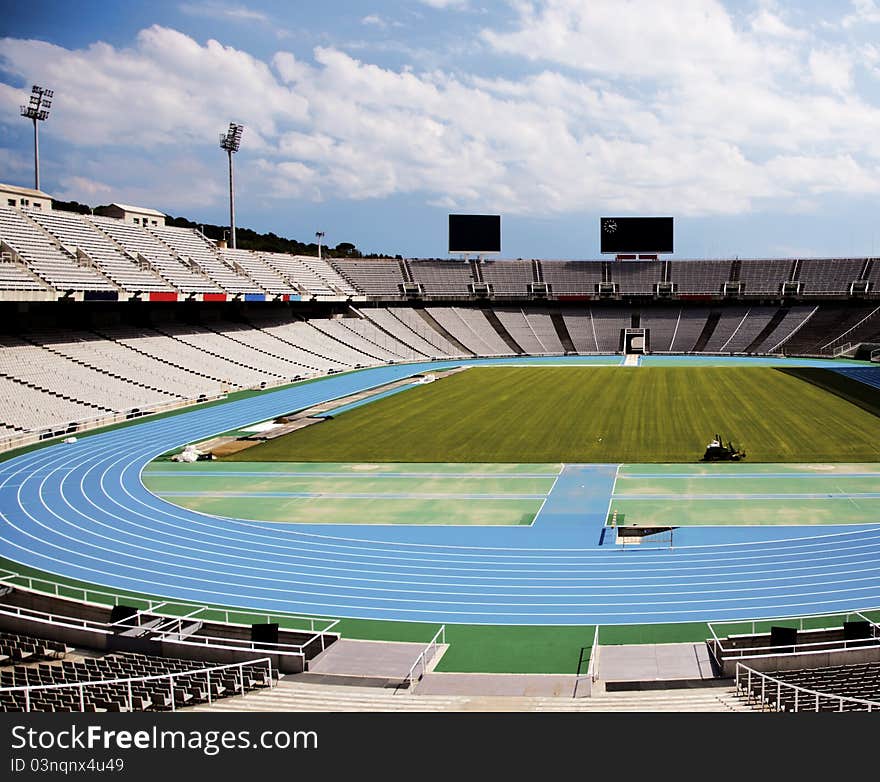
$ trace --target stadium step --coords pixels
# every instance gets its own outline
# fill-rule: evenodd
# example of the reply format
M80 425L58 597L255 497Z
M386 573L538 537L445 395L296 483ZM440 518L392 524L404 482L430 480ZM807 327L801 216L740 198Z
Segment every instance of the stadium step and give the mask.
M449 342L454 345L461 355L466 356L475 356L474 352L468 348L448 331L428 312L423 307L414 308L414 312L425 321L426 324L442 336Z
M509 348L517 355L525 355L525 351L514 339L501 322L494 310L490 309L482 310L489 323Z
M563 316L561 312L550 313L552 323L565 352L575 354L578 352L571 338Z
M519 712L724 712L753 710L734 694L733 688L712 688L666 691L601 693L587 698L496 696L458 696L422 695L379 688L308 684L284 680L275 688L226 699L213 704L203 704L188 710L204 712L266 712L320 711L333 712L446 711Z
M704 350L706 345L714 333L721 317L721 312L717 311L711 312L701 333L693 349L693 352L700 352Z
M773 333L788 314L790 310L786 307L782 307L775 312L771 319L749 345L745 349L745 353L751 353L757 350L760 345Z

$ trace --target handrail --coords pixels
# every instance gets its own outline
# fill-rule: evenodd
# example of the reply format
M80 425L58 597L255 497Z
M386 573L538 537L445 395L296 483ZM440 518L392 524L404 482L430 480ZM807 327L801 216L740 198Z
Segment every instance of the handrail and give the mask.
M24 578L31 584L36 581L54 585L54 593L59 599L106 606L102 603L90 603L87 595L98 595L115 598L112 605L118 605L119 599L146 602L149 606L135 614L139 627L144 614L151 614L162 620L167 620L154 629L156 640L184 644L241 650L241 646L234 645L239 640L215 636L193 636L207 639L204 644L196 644L186 638L174 638L175 633L167 628L177 622L177 633L181 631L184 622L192 620L205 610L224 614L222 624L243 627L242 623L230 622L230 616L242 615L250 618L261 615L257 612L240 609L217 608L183 601L159 600L131 597L115 593L78 587L72 587L45 579L39 579L14 573L0 577L0 584L9 584L13 578ZM252 651L266 651L268 647L289 647L295 651L287 652L277 648L277 654L291 654L304 658L306 649L320 639L321 651L327 648L326 635L340 635L331 631L339 624L340 619L326 619L281 613L264 614L267 623L271 623L273 619L309 622L309 628L283 627L290 632L311 633L312 637L301 644L261 644L259 648ZM105 634L124 623L126 619L114 623L85 620L54 613L0 603L0 615L9 614L40 622ZM197 609L182 616L156 612L157 607L173 606ZM59 594L59 587L83 592L83 599L79 601ZM17 589L45 594L42 590L15 585ZM208 620L220 624L221 620ZM320 629L316 629L316 622L320 625ZM211 643L212 637L217 643Z
M408 685L410 693L414 691L416 683L422 678L427 671L427 667L436 653L437 643L439 637L441 639L440 643L445 645L445 632L446 628L444 623L431 640L419 655L411 667L405 679ZM421 673L416 677L415 672L421 662Z
M157 674L139 677L127 677L112 679L42 685L26 685L7 687L0 687L0 693L25 691L25 712L31 712L31 701L30 694L34 691L54 690L78 688L80 697L80 711L84 711L85 687L105 687L111 685L124 684L128 685L128 710L132 710L133 701L132 684L150 681L169 679L170 706L172 711L177 710L174 695L174 678L207 675L207 685L208 703L212 703L211 696L210 677L211 673L231 668L238 668L242 694L244 693L244 667L267 664L269 685L273 687L272 666L271 658L265 657L260 659L165 674Z
M265 613L255 610L219 607L182 600L160 599L156 600L146 597L102 590L95 588L75 586L59 582L46 578L36 577L0 568L0 573L6 572L0 576L0 584L5 583L27 591L50 595L64 599L90 603L88 596L92 595L113 598L112 603L91 603L95 605L118 605L120 601L131 601L147 603L147 608L139 610L137 614L154 613L159 605L198 609L184 617L193 619L200 611L210 611L224 614L223 624L232 624L228 617L239 615L249 617L264 616L269 624L274 619L309 621L308 632L327 633L338 624L340 620L279 612ZM82 598L70 597L60 593L61 589L82 593ZM173 614L164 614L156 613L157 616L176 620L185 618ZM34 588L34 583L46 584L54 588L49 590ZM12 583L14 579L24 579L27 583L26 587ZM327 622L327 626L320 630L315 629L315 622Z
M806 710L819 712L820 698L837 700L839 704L838 711L842 712L844 703L867 705L869 712L880 708L880 701L874 701L866 699L821 692L787 682L750 668L737 661L735 685L737 694L746 697L750 704L753 696L752 683L752 675L757 676L761 682L761 689L760 700L762 705L772 706L772 696L768 701L766 686L768 681L776 685L776 696L775 701L776 711L781 711L782 689L786 688L794 691L795 695L793 712L797 712ZM811 696L815 704L812 709L805 709L800 707L800 694ZM741 683L742 671L745 671L745 688Z
M593 683L598 679L598 647L600 626L597 624L595 628L593 642L591 649L590 659L588 664L587 675Z
M712 639L720 650L726 655L740 657L750 656L757 653L779 653L779 649L789 649L794 650L788 654L806 653L817 647L835 646L829 651L844 650L855 647L862 648L871 648L880 646L880 636L877 632L879 627L868 619L875 634L867 638L841 639L835 640L831 639L800 643L742 647L731 647L725 646L722 639ZM825 632L842 629L837 627L815 628L804 632ZM737 636L728 636L725 641ZM769 635L763 633L759 635Z
M758 623L766 625L779 622L799 622L799 630L804 631L803 621L808 619L837 618L844 617L844 621L851 615L858 616L874 625L880 629L880 625L864 616L863 612L880 611L880 607L870 607L856 610L852 609L829 613L780 616L761 619L725 620L706 623L716 642L720 640L715 631L715 627L722 628L726 626L751 624L751 635L758 634L757 627Z

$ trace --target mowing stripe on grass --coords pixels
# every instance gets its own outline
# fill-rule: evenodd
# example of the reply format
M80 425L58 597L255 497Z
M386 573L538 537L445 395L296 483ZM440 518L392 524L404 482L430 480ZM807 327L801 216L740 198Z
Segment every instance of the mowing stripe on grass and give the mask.
M339 418L285 435L228 457L225 462L265 461L438 462L553 463L692 462L700 457L713 433L720 430L747 451L749 462L821 461L880 462L880 419L844 399L792 375L766 367L642 367L638 374L613 367L530 367L500 366L491 369L477 367L354 410ZM823 421L821 437L817 436L815 421Z

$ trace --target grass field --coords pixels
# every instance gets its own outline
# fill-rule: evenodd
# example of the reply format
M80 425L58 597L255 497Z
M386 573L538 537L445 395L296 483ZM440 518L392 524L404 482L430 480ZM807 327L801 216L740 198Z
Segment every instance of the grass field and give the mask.
M610 509L617 512L617 523L626 526L779 525L874 524L880 516L880 465L876 464L740 464L687 465L622 465L618 472Z
M148 489L169 501L200 512L252 520L301 523L372 524L524 525L531 524L560 470L562 465L481 465L261 463L238 463L198 462L186 465L159 460L148 467L142 477Z
M715 431L747 451L749 462L880 462L880 418L816 385L768 367L485 367L472 369L346 412L337 418L260 445L230 457L229 461L338 462L652 463L697 461Z

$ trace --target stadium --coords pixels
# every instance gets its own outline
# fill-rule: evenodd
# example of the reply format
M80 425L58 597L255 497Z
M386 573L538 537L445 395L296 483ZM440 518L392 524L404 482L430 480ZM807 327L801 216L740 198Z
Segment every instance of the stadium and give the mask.
M169 227L157 211L121 205L119 218L54 210L42 192L5 186L0 228L6 330L2 337L3 429L4 707L8 709L454 709L480 698L515 709L874 709L880 572L877 567L880 263L874 259L666 260L656 254L594 261L506 260L354 260L233 250L193 229ZM704 462L706 444L715 437L745 459ZM104 652L81 663L66 658L79 647Z
M510 3L504 12L445 0L424 1L359 17L310 7L322 32L284 26L277 7L192 1L142 13L171 20L132 32L114 8L53 9L71 29L46 35L21 13L0 42L0 181L0 713L77 715L190 714L393 712L876 712L880 707L880 266L871 231L878 150L858 134L880 124L850 61L813 42L876 20L865 2L837 23L801 29L773 3L746 13L695 0L680 16L651 3ZM351 243L300 242L306 224L383 246L367 255ZM45 186L41 187L40 132L52 120ZM720 104L736 106L737 117L714 114Z

